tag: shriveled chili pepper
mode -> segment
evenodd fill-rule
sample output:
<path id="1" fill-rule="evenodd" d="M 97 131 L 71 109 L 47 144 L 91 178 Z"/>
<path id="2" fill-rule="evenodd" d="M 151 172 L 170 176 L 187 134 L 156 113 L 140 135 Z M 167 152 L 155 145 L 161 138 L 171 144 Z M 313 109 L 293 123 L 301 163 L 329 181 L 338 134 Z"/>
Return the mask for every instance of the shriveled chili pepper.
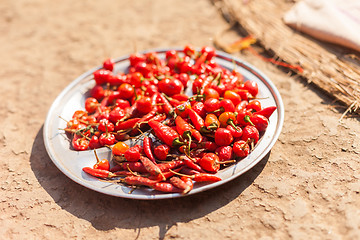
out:
<path id="1" fill-rule="evenodd" d="M 272 106 L 264 108 L 263 109 L 254 113 L 254 115 L 261 115 L 269 119 L 272 114 L 277 108 L 276 106 Z"/>
<path id="2" fill-rule="evenodd" d="M 181 180 L 185 182 L 185 184 L 186 184 L 190 187 L 186 189 L 189 191 L 184 191 L 183 193 L 185 194 L 193 189 L 193 182 L 191 178 L 186 176 L 181 176 L 181 178 L 180 176 Z"/>
<path id="3" fill-rule="evenodd" d="M 140 161 L 148 172 L 152 175 L 162 175 L 162 172 L 158 166 L 148 158 L 143 156 L 141 156 L 140 159 Z"/>
<path id="4" fill-rule="evenodd" d="M 210 131 L 206 129 L 205 122 L 193 109 L 189 109 L 188 111 L 189 117 L 195 128 L 197 130 L 203 133 L 207 133 Z"/>
<path id="5" fill-rule="evenodd" d="M 110 170 L 111 172 L 115 172 L 123 170 L 123 167 L 120 165 L 117 164 L 113 166 Z"/>
<path id="6" fill-rule="evenodd" d="M 153 180 L 145 177 L 139 176 L 126 176 L 123 181 L 127 184 L 129 185 L 140 186 L 146 186 L 151 187 L 156 183 L 160 181 L 156 180 Z"/>
<path id="7" fill-rule="evenodd" d="M 164 179 L 168 179 L 175 175 L 175 174 L 180 172 L 183 167 L 178 167 L 180 168 L 173 169 L 169 171 L 165 172 L 164 171 L 162 176 L 159 175 L 157 176 L 152 175 L 148 176 L 148 178 L 154 180 L 158 180 L 163 181 Z"/>
<path id="8" fill-rule="evenodd" d="M 121 170 L 117 171 L 113 171 L 115 172 L 111 171 L 117 176 L 121 177 L 126 176 L 134 176 L 134 173 L 127 170 Z"/>
<path id="9" fill-rule="evenodd" d="M 176 187 L 183 190 L 182 193 L 185 194 L 189 192 L 192 188 L 192 185 L 189 184 L 189 182 L 186 182 L 184 181 L 180 178 L 176 176 L 174 176 L 170 178 L 169 182 L 175 186 Z M 189 179 L 191 180 L 190 177 Z"/>
<path id="10" fill-rule="evenodd" d="M 188 167 L 183 167 L 180 172 L 181 173 L 187 175 L 194 175 L 199 173 L 201 173 L 197 171 Z"/>
<path id="11" fill-rule="evenodd" d="M 157 165 L 160 169 L 162 172 L 166 172 L 170 170 L 168 169 L 174 169 L 179 167 L 184 166 L 184 162 L 181 160 L 172 160 L 174 161 L 169 161 L 171 162 L 157 164 Z"/>
<path id="12" fill-rule="evenodd" d="M 89 167 L 84 167 L 82 170 L 87 173 L 95 177 L 105 178 L 109 178 L 116 177 L 117 175 L 107 170 L 100 169 L 96 169 Z"/>
<path id="13" fill-rule="evenodd" d="M 203 172 L 205 171 L 201 168 L 203 167 L 201 167 L 188 157 L 186 156 L 181 156 L 180 159 L 184 161 L 185 166 L 186 166 L 199 172 Z"/>
<path id="14" fill-rule="evenodd" d="M 156 160 L 153 154 L 153 144 L 152 139 L 146 136 L 145 136 L 143 140 L 143 148 L 146 156 L 154 163 L 156 163 Z"/>
<path id="15" fill-rule="evenodd" d="M 163 192 L 172 193 L 181 193 L 183 190 L 176 187 L 172 184 L 167 182 L 158 182 L 154 184 L 151 187 L 155 190 Z"/>
<path id="16" fill-rule="evenodd" d="M 153 120 L 150 120 L 148 123 L 155 133 L 156 136 L 162 141 L 170 147 L 183 145 L 184 143 L 180 141 L 179 136 L 179 134 L 173 129 L 172 128 L 161 123 Z"/>
<path id="17" fill-rule="evenodd" d="M 148 172 L 144 166 L 141 162 L 123 162 L 119 164 L 122 168 L 122 169 L 126 170 L 130 170 L 129 169 L 134 172 L 144 173 Z"/>

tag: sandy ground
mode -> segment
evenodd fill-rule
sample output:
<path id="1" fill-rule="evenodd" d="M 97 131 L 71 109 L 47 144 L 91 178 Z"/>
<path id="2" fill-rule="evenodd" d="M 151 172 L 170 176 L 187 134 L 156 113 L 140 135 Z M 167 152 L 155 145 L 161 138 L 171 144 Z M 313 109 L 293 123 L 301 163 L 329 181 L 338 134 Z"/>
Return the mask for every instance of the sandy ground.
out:
<path id="1" fill-rule="evenodd" d="M 0 79 L 1 83 L 0 94 L 0 145 L 1 192 L 0 199 L 0 239 L 201 239 L 360 239 L 360 184 L 359 180 L 360 164 L 360 129 L 359 118 L 346 118 L 339 122 L 343 109 L 338 107 L 327 97 L 312 87 L 249 54 L 238 55 L 269 76 L 281 93 L 285 106 L 285 121 L 282 133 L 270 154 L 251 170 L 233 181 L 213 190 L 180 199 L 153 201 L 138 201 L 107 196 L 90 190 L 70 180 L 55 167 L 46 152 L 42 135 L 42 128 L 47 112 L 56 96 L 80 74 L 97 65 L 107 57 L 118 57 L 133 52 L 135 44 L 138 50 L 154 48 L 183 46 L 188 43 L 198 46 L 211 45 L 213 36 L 228 25 L 208 0 L 190 1 L 149 1 L 90 1 L 0 0 Z"/>

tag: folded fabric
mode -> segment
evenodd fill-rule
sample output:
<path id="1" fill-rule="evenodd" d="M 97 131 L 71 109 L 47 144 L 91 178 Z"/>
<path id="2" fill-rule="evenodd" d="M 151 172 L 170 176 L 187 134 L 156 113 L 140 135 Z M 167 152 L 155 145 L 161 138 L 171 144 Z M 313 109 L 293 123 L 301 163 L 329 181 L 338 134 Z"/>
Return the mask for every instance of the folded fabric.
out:
<path id="1" fill-rule="evenodd" d="M 284 16 L 283 21 L 289 26 L 297 30 L 307 34 L 317 39 L 341 45 L 355 50 L 360 51 L 360 0 L 319 0 L 315 1 L 311 0 L 304 0 L 295 4 Z"/>

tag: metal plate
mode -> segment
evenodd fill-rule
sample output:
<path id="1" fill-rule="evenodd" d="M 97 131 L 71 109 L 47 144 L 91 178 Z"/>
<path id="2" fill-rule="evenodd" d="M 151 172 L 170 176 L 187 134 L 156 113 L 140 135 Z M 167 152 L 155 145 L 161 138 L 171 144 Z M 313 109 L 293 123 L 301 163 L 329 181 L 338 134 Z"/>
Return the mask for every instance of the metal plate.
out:
<path id="1" fill-rule="evenodd" d="M 93 150 L 77 152 L 69 149 L 69 141 L 65 134 L 60 129 L 66 128 L 66 122 L 58 116 L 70 120 L 74 112 L 80 109 L 84 109 L 84 104 L 86 97 L 86 92 L 90 90 L 95 84 L 93 77 L 93 72 L 101 68 L 101 65 L 81 75 L 62 91 L 53 103 L 48 113 L 44 126 L 43 133 L 45 146 L 48 153 L 53 162 L 63 173 L 74 181 L 90 189 L 106 194 L 118 197 L 147 200 L 156 199 L 165 199 L 185 196 L 177 193 L 171 194 L 158 192 L 150 189 L 142 188 L 137 189 L 130 194 L 131 188 L 119 184 L 103 182 L 83 172 L 82 168 L 86 166 L 93 166 L 96 162 Z M 231 69 L 235 66 L 237 70 L 243 74 L 246 80 L 252 80 L 257 82 L 259 87 L 259 92 L 258 96 L 263 107 L 276 106 L 277 110 L 271 115 L 268 127 L 266 131 L 250 155 L 233 165 L 219 171 L 216 175 L 222 178 L 222 181 L 208 184 L 201 183 L 195 183 L 194 188 L 187 195 L 198 193 L 221 185 L 241 175 L 256 165 L 271 149 L 279 137 L 282 127 L 284 119 L 284 106 L 280 95 L 274 84 L 262 73 L 249 64 L 223 52 L 218 51 L 215 60 L 221 65 L 226 68 Z M 114 72 L 119 71 L 126 72 L 129 65 L 128 56 L 113 60 L 116 62 Z M 100 158 L 111 159 L 111 151 L 107 148 L 101 148 L 96 151 Z M 157 52 L 160 57 L 165 57 L 165 52 L 170 49 L 154 49 L 146 52 Z"/>

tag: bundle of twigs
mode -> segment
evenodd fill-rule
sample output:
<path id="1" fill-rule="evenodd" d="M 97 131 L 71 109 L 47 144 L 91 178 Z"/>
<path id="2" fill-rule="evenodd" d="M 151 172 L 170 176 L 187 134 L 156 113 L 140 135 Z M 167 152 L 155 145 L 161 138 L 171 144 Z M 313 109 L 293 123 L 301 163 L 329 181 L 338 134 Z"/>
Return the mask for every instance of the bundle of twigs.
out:
<path id="1" fill-rule="evenodd" d="M 351 112 L 360 113 L 360 54 L 351 50 L 347 49 L 331 44 L 319 41 L 304 34 L 295 31 L 289 27 L 284 23 L 282 18 L 287 11 L 292 7 L 295 2 L 286 0 L 274 0 L 270 1 L 254 0 L 213 0 L 214 5 L 217 6 L 224 16 L 231 24 L 236 23 L 240 26 L 241 30 L 254 37 L 264 48 L 267 52 L 271 53 L 275 57 L 282 60 L 290 66 L 300 66 L 301 68 L 291 69 L 308 81 L 314 84 L 345 106 L 344 115 Z M 223 46 L 218 46 L 226 50 Z"/>

